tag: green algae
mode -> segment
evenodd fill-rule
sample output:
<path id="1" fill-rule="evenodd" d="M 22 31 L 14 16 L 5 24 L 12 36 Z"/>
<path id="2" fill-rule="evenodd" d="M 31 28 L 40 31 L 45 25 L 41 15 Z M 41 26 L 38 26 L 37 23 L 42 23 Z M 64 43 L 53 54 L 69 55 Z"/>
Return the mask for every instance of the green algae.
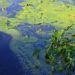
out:
<path id="1" fill-rule="evenodd" d="M 16 39 L 21 36 L 21 34 L 18 30 L 14 29 L 14 28 L 23 23 L 28 23 L 33 25 L 37 25 L 42 24 L 42 25 L 44 24 L 48 24 L 52 25 L 51 24 L 57 27 L 64 27 L 68 26 L 72 24 L 75 24 L 75 6 L 74 6 L 70 4 L 65 4 L 62 2 L 56 1 L 52 2 L 54 1 L 45 0 L 41 2 L 41 0 L 37 1 L 33 0 L 27 0 L 27 1 L 19 3 L 20 6 L 22 6 L 22 9 L 17 13 L 15 18 L 9 18 L 4 16 L 0 16 L 0 31 L 1 31 L 5 32 L 9 34 L 14 38 Z M 28 38 L 24 37 L 20 40 L 25 41 L 27 42 L 32 40 L 32 42 L 34 38 L 35 39 L 34 43 L 36 40 L 37 39 L 33 37 L 32 39 L 32 37 Z M 46 32 L 39 30 L 35 33 L 42 35 L 45 35 L 46 33 Z M 7 22 L 9 22 L 9 26 L 8 27 Z M 51 35 L 50 33 L 49 35 Z"/>
<path id="2" fill-rule="evenodd" d="M 21 37 L 22 35 L 20 34 L 22 33 L 17 30 L 13 28 L 15 28 L 15 27 L 22 23 L 22 20 L 21 20 L 14 18 L 10 18 L 2 16 L 0 16 L 0 31 L 10 34 L 13 38 L 13 39 L 17 39 L 20 38 L 18 39 L 22 41 L 25 42 L 23 41 L 28 42 L 36 42 L 38 40 L 34 37 L 29 37 L 25 36 L 25 37 Z M 8 20 L 10 24 L 8 27 L 7 22 Z"/>
<path id="3" fill-rule="evenodd" d="M 15 29 L 12 28 L 17 25 L 17 24 L 16 20 L 12 20 L 12 22 L 10 20 L 12 19 L 10 18 L 9 20 L 9 18 L 4 16 L 0 16 L 0 31 L 10 34 L 12 37 L 17 39 L 18 36 L 20 36 L 20 32 Z M 8 26 L 7 23 L 7 21 L 10 21 L 11 23 L 13 22 L 13 27 L 12 25 Z M 18 22 L 18 24 L 19 24 L 19 23 Z M 15 24 L 15 25 L 14 26 L 14 24 Z"/>
<path id="4" fill-rule="evenodd" d="M 6 32 L 7 33 L 13 36 L 14 37 L 20 36 L 21 34 L 19 31 L 14 29 L 14 28 L 23 23 L 28 23 L 34 25 L 45 24 L 49 24 L 58 27 L 64 27 L 68 26 L 72 24 L 75 24 L 75 6 L 74 6 L 70 4 L 66 4 L 62 2 L 55 0 L 57 1 L 43 0 L 45 1 L 38 0 L 40 1 L 31 0 L 27 0 L 27 1 L 19 3 L 20 6 L 22 6 L 22 9 L 17 13 L 15 18 L 9 18 L 4 16 L 0 16 L 0 31 Z M 37 33 L 43 35 L 47 33 L 42 31 L 37 31 Z M 8 27 L 7 22 L 9 22 L 9 26 Z"/>
<path id="5" fill-rule="evenodd" d="M 65 4 L 62 2 L 56 1 L 52 2 L 54 1 L 45 0 L 41 2 L 41 0 L 37 1 L 33 0 L 29 1 L 31 0 L 27 0 L 27 1 L 19 3 L 20 6 L 22 6 L 22 10 L 21 10 L 16 14 L 16 18 L 10 18 L 2 16 L 0 16 L 0 23 L 1 21 L 0 26 L 0 30 L 2 29 L 6 29 L 10 28 L 8 29 L 12 28 L 11 29 L 23 23 L 28 23 L 33 25 L 38 24 L 36 25 L 41 24 L 51 24 L 58 27 L 65 27 L 72 24 L 72 23 L 75 24 L 75 6 L 74 6 L 70 4 Z M 6 24 L 7 21 L 11 22 L 10 23 L 10 24 L 8 27 Z"/>
<path id="6" fill-rule="evenodd" d="M 21 11 L 17 13 L 16 18 L 24 20 L 24 22 L 26 22 L 32 24 L 40 24 L 38 23 L 47 24 L 51 24 L 55 26 L 58 26 L 59 24 L 59 27 L 65 27 L 71 25 L 73 22 L 75 24 L 74 20 L 75 22 L 75 6 L 74 6 L 70 4 L 66 4 L 62 2 L 56 1 L 53 2 L 48 0 L 45 0 L 41 2 L 41 0 L 37 1 L 33 0 L 29 1 L 31 0 L 28 0 L 19 4 L 22 6 L 22 10 Z"/>
<path id="7" fill-rule="evenodd" d="M 20 20 L 16 18 L 8 18 L 9 24 L 10 22 L 9 28 L 13 28 L 16 27 L 22 23 L 22 20 Z"/>

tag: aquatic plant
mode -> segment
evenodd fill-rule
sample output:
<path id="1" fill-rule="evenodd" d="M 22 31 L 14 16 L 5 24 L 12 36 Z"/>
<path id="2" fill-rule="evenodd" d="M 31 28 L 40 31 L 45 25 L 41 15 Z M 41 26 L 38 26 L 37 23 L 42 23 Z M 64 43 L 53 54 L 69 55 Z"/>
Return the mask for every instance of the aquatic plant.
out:
<path id="1" fill-rule="evenodd" d="M 0 30 L 2 26 L 4 28 L 5 28 L 9 29 L 7 28 L 12 29 L 22 23 L 22 20 L 20 20 L 16 18 L 9 18 L 5 16 L 0 16 Z"/>
<path id="2" fill-rule="evenodd" d="M 20 36 L 20 32 L 17 30 L 13 28 L 16 27 L 21 21 L 18 20 L 14 18 L 9 18 L 4 16 L 0 16 L 0 31 L 3 32 L 4 32 L 11 35 L 13 38 L 16 38 Z M 6 23 L 9 22 L 9 25 Z"/>
<path id="3" fill-rule="evenodd" d="M 27 0 L 24 2 L 19 3 L 19 5 L 23 7 L 22 8 L 16 15 L 16 18 L 9 18 L 7 17 L 3 18 L 4 16 L 0 16 L 0 18 L 8 21 L 10 25 L 8 26 L 5 24 L 5 28 L 7 26 L 8 28 L 12 28 L 16 27 L 16 26 L 21 24 L 22 23 L 29 23 L 35 25 L 35 24 L 38 25 L 43 24 L 47 24 L 45 23 L 52 25 L 50 24 L 57 26 L 59 25 L 59 27 L 66 27 L 67 25 L 71 25 L 73 21 L 73 23 L 75 23 L 74 19 L 75 21 L 75 6 L 74 6 L 70 4 L 66 4 L 62 2 L 60 2 L 57 0 L 53 0 L 49 1 L 51 0 L 46 0 L 42 1 L 42 0 L 37 1 L 33 0 Z M 10 5 L 8 1 L 7 3 L 7 0 L 2 0 L 0 2 L 2 10 L 5 11 L 7 11 L 5 9 Z M 14 0 L 10 1 L 13 2 L 13 1 Z M 3 21 L 0 23 L 1 24 Z M 8 0 L 9 1 L 11 0 Z M 4 4 L 5 3 L 7 4 Z"/>
<path id="4" fill-rule="evenodd" d="M 51 71 L 50 75 L 54 75 L 56 73 L 64 73 L 62 72 L 66 71 L 66 75 L 72 75 L 75 71 L 75 42 L 73 43 L 71 42 L 72 38 L 68 36 L 65 35 L 67 35 L 69 30 L 70 30 L 73 25 L 69 26 L 63 30 L 55 30 L 50 41 L 50 44 L 48 45 L 46 45 L 45 52 L 45 56 L 44 54 L 46 64 L 52 65 L 51 66 Z M 36 57 L 37 59 L 37 55 L 38 57 L 40 53 L 38 49 L 38 52 L 36 49 L 33 53 L 33 57 Z"/>
<path id="5" fill-rule="evenodd" d="M 45 23 L 50 24 L 57 26 L 59 25 L 61 27 L 66 27 L 68 24 L 68 26 L 72 24 L 73 21 L 75 24 L 74 19 L 75 21 L 75 6 L 71 5 L 72 4 L 67 4 L 57 0 L 50 0 L 52 1 L 48 0 L 41 0 L 37 1 L 33 0 L 27 0 L 24 2 L 19 3 L 20 6 L 22 6 L 22 10 L 21 11 L 17 13 L 16 18 L 21 19 L 24 21 L 22 22 L 33 24 L 47 24 Z"/>

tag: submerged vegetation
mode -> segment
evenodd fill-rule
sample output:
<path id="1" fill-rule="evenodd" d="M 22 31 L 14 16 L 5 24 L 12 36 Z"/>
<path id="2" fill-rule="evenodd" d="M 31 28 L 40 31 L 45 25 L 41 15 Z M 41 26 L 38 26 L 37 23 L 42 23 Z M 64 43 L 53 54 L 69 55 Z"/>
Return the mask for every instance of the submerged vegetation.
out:
<path id="1" fill-rule="evenodd" d="M 45 55 L 44 56 L 46 63 L 51 65 L 51 70 L 52 68 L 51 73 L 50 75 L 54 75 L 56 73 L 61 73 L 65 71 L 66 71 L 66 75 L 72 75 L 75 71 L 75 42 L 72 43 L 72 37 L 74 37 L 73 34 L 69 36 L 72 36 L 70 37 L 65 35 L 67 35 L 69 30 L 70 30 L 73 25 L 69 26 L 63 30 L 55 30 L 53 34 L 49 45 L 47 47 L 46 45 L 45 51 Z M 36 57 L 36 60 L 40 58 L 39 55 L 40 57 L 39 53 L 40 54 L 39 48 L 37 52 L 37 48 L 33 53 L 33 56 Z"/>
<path id="2" fill-rule="evenodd" d="M 57 27 L 55 28 L 61 27 L 59 28 L 64 28 L 66 29 L 59 30 L 55 30 L 52 36 L 51 37 L 50 43 L 45 49 L 45 54 L 44 56 L 46 63 L 51 65 L 51 68 L 52 70 L 50 75 L 55 73 L 56 72 L 61 72 L 59 73 L 66 71 L 67 75 L 71 75 L 74 71 L 75 73 L 75 42 L 72 42 L 74 38 L 75 41 L 75 34 L 72 33 L 72 34 L 70 37 L 68 33 L 67 33 L 71 28 L 73 24 L 73 29 L 75 32 L 75 6 L 71 4 L 62 2 L 63 1 L 55 0 L 24 0 L 24 1 L 19 3 L 18 6 L 19 4 L 22 8 L 21 10 L 17 12 L 15 17 L 14 18 L 10 17 L 8 17 L 8 15 L 1 15 L 0 18 L 0 31 L 10 34 L 13 38 L 12 40 L 13 46 L 13 50 L 16 50 L 18 53 L 18 48 L 14 45 L 15 40 L 18 40 L 24 43 L 31 43 L 35 42 L 34 43 L 38 41 L 38 39 L 33 36 L 28 36 L 26 35 L 22 36 L 22 33 L 17 30 L 16 27 L 22 24 L 29 23 L 27 24 L 34 25 L 43 25 L 41 26 L 48 24 L 46 25 L 51 25 Z M 10 3 L 11 2 L 11 4 L 13 0 L 9 0 L 7 1 L 11 1 L 9 2 L 6 1 L 8 0 L 4 0 L 0 0 L 0 7 L 2 11 L 2 13 L 5 13 L 6 14 L 6 11 L 10 4 Z M 33 52 L 33 55 L 36 60 L 36 64 L 40 63 L 39 62 L 40 54 L 39 55 L 40 51 L 41 50 L 37 49 Z M 42 35 L 42 36 L 48 33 L 44 31 L 39 28 L 36 32 L 38 35 Z M 23 53 L 25 50 L 25 48 L 23 48 L 20 50 L 19 51 L 24 50 Z M 24 64 L 24 61 L 27 61 L 23 58 L 24 57 L 20 58 L 24 60 L 23 62 Z M 25 58 L 24 52 L 23 55 Z M 39 67 L 37 66 L 36 66 L 37 68 Z M 52 33 L 51 31 L 50 34 Z M 57 68 L 58 66 L 58 70 Z"/>

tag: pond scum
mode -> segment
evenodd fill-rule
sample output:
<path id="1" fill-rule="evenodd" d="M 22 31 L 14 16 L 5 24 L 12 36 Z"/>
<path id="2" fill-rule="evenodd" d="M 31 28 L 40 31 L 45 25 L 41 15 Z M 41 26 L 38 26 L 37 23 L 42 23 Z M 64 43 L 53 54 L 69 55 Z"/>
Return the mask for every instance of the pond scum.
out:
<path id="1" fill-rule="evenodd" d="M 22 38 L 21 35 L 21 33 L 17 30 L 15 28 L 20 25 L 26 23 L 37 26 L 38 25 L 47 25 L 45 24 L 51 25 L 55 27 L 55 31 L 53 33 L 51 37 L 50 43 L 51 44 L 47 46 L 46 49 L 45 55 L 46 63 L 50 63 L 48 64 L 52 66 L 51 68 L 52 70 L 50 74 L 50 75 L 54 75 L 55 72 L 62 72 L 66 70 L 66 75 L 72 75 L 73 72 L 75 75 L 75 42 L 72 41 L 75 41 L 75 5 L 73 5 L 69 3 L 65 3 L 59 0 L 26 0 L 17 4 L 23 8 L 19 11 L 17 13 L 15 17 L 16 18 L 7 17 L 7 15 L 0 15 L 0 31 L 10 34 L 13 38 L 12 40 L 16 40 L 21 37 L 21 40 L 22 42 L 26 41 L 27 37 L 23 36 Z M 7 0 L 0 0 L 0 8 L 2 13 L 6 13 L 6 9 L 10 6 Z M 38 61 L 40 51 L 35 49 L 34 53 L 33 51 L 33 55 Z M 72 33 L 69 36 L 68 32 L 66 35 L 66 31 L 67 33 L 68 31 Z M 39 32 L 43 34 L 45 33 L 41 32 Z M 9 25 L 6 23 L 9 22 Z M 58 69 L 55 68 L 58 67 Z M 35 41 L 37 40 L 36 38 Z"/>

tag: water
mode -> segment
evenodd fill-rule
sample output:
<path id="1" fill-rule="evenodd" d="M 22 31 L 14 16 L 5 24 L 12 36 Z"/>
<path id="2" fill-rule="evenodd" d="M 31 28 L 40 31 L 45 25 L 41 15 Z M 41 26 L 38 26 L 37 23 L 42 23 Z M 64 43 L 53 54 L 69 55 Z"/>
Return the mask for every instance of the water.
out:
<path id="1" fill-rule="evenodd" d="M 21 66 L 19 62 L 17 57 L 16 56 L 12 51 L 9 46 L 11 39 L 12 39 L 11 36 L 8 35 L 2 32 L 0 32 L 0 75 L 22 75 L 22 71 Z"/>
<path id="2" fill-rule="evenodd" d="M 41 62 L 41 66 L 39 68 L 39 70 L 38 70 L 32 67 L 34 66 L 33 60 L 32 53 L 35 48 L 40 48 L 42 49 L 41 53 L 42 57 L 44 53 L 44 50 L 43 50 L 45 46 L 48 43 L 46 42 L 50 39 L 50 35 L 47 35 L 48 32 L 49 34 L 51 30 L 55 28 L 54 27 L 49 25 L 39 25 L 35 26 L 28 24 L 22 24 L 24 25 L 20 24 L 22 25 L 17 26 L 15 29 L 19 31 L 19 33 L 20 31 L 22 36 L 17 38 L 20 38 L 18 39 L 13 39 L 12 41 L 12 38 L 14 38 L 9 35 L 2 32 L 0 32 L 0 75 L 49 75 L 50 70 L 50 66 L 45 64 L 43 61 L 44 61 L 41 56 L 42 61 Z M 14 0 L 14 3 L 13 1 L 12 5 L 9 6 L 6 11 L 7 11 L 7 17 L 14 18 L 15 18 L 16 15 L 18 11 L 20 11 L 22 8 L 17 4 L 23 0 Z M 33 37 L 37 39 L 37 42 L 33 43 L 32 44 L 33 39 L 31 42 L 30 44 L 26 39 L 25 42 L 21 41 L 21 38 L 24 39 L 22 38 L 26 36 L 31 37 Z M 14 48 L 12 50 L 12 46 L 11 49 L 10 46 L 11 42 L 13 47 L 14 46 L 15 47 L 17 44 L 17 48 Z M 67 75 L 64 73 L 62 74 L 58 74 L 61 75 Z M 42 29 L 45 32 L 41 32 Z M 46 32 L 45 34 L 43 33 Z M 32 73 L 35 72 L 37 73 Z M 45 41 L 46 39 L 47 41 Z"/>

